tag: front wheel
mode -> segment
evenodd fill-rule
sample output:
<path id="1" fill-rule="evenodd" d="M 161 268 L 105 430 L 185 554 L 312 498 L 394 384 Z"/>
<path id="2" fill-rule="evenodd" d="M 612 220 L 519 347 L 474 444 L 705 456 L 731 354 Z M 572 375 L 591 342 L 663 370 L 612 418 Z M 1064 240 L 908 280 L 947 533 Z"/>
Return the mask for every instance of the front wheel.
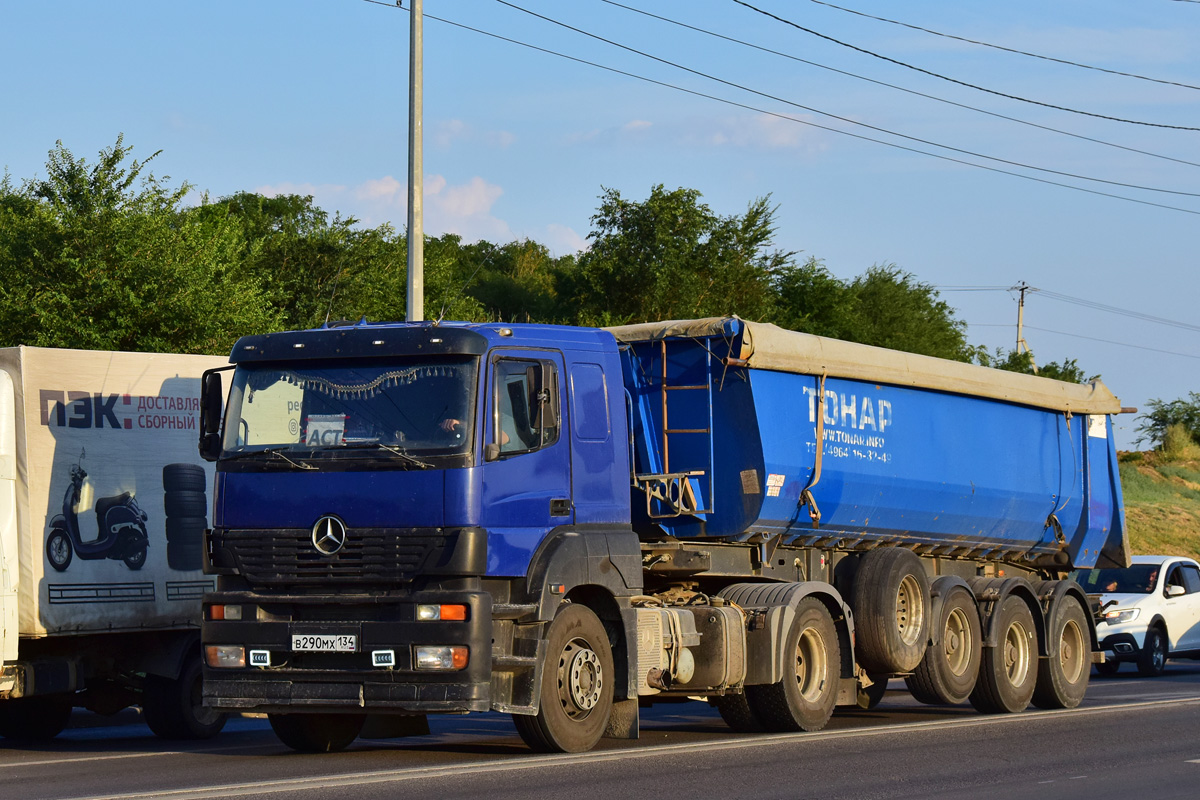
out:
<path id="1" fill-rule="evenodd" d="M 144 566 L 147 556 L 147 549 L 145 545 L 141 545 L 133 552 L 125 556 L 123 560 L 127 567 L 132 570 L 139 570 Z"/>
<path id="2" fill-rule="evenodd" d="M 143 715 L 148 726 L 159 738 L 185 740 L 206 739 L 216 735 L 225 725 L 227 715 L 204 706 L 202 699 L 202 666 L 198 655 L 189 659 L 178 679 L 173 680 L 159 676 L 148 675 L 143 690 Z"/>
<path id="3" fill-rule="evenodd" d="M 37 742 L 51 740 L 64 730 L 69 722 L 73 706 L 69 695 L 47 695 L 0 701 L 0 736 L 18 742 Z"/>
<path id="4" fill-rule="evenodd" d="M 48 561 L 56 571 L 62 572 L 67 569 L 73 558 L 73 549 L 68 535 L 63 530 L 56 528 L 49 535 L 46 542 L 46 553 Z"/>
<path id="5" fill-rule="evenodd" d="M 840 647 L 835 626 L 828 610 L 817 598 L 805 597 L 797 606 L 794 619 L 784 643 L 785 663 L 784 675 L 775 684 L 746 686 L 747 699 L 756 716 L 768 730 L 780 732 L 820 730 L 827 724 L 836 703 L 840 679 Z"/>
<path id="6" fill-rule="evenodd" d="M 1116 675 L 1120 668 L 1121 662 L 1113 660 L 1109 661 L 1107 660 L 1103 662 L 1095 664 L 1096 671 L 1101 675 L 1106 676 Z"/>
<path id="7" fill-rule="evenodd" d="M 1156 677 L 1162 675 L 1165 670 L 1168 649 L 1166 633 L 1162 628 L 1156 625 L 1148 630 L 1142 650 L 1139 654 L 1137 663 L 1139 674 L 1146 677 Z"/>
<path id="8" fill-rule="evenodd" d="M 269 723 L 280 740 L 295 751 L 314 753 L 342 751 L 358 737 L 367 717 L 363 714 L 314 714 L 310 713 L 282 714 L 268 714 Z"/>
<path id="9" fill-rule="evenodd" d="M 547 660 L 543 671 L 539 709 L 537 715 L 513 715 L 513 722 L 522 738 L 532 749 L 542 752 L 584 752 L 593 748 L 605 731 L 613 704 L 614 688 L 614 670 L 610 644 L 602 623 L 588 607 L 576 604 L 566 604 L 558 611 L 548 630 Z"/>

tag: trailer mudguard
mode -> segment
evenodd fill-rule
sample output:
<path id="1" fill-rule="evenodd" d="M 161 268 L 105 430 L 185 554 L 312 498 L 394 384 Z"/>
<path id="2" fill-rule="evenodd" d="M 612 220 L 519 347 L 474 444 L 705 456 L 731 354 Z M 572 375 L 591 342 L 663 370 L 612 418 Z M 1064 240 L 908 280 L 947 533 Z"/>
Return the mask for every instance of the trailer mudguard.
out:
<path id="1" fill-rule="evenodd" d="M 995 622 L 996 617 L 995 612 L 1010 594 L 1018 595 L 1029 607 L 1033 620 L 1037 635 L 1039 657 L 1046 656 L 1046 618 L 1034 588 L 1028 581 L 1022 578 L 971 578 L 968 583 L 979 604 L 982 625 L 983 647 L 996 647 L 998 633 Z"/>
<path id="2" fill-rule="evenodd" d="M 962 587 L 974 597 L 974 593 L 966 581 L 960 577 L 947 575 L 933 579 L 930 588 L 931 603 L 930 608 L 930 633 L 927 646 L 932 647 L 939 646 L 942 633 L 942 626 L 936 622 L 941 620 L 942 609 L 945 597 L 953 587 Z"/>
<path id="3" fill-rule="evenodd" d="M 1079 602 L 1086 618 L 1089 622 L 1088 627 L 1092 652 L 1099 650 L 1099 642 L 1086 593 L 1078 583 L 1072 580 L 1039 581 L 1033 585 L 1034 590 L 1041 602 L 1046 620 L 1050 621 L 1055 619 L 1066 598 L 1073 598 Z M 1060 642 L 1056 640 L 1048 643 L 1046 657 L 1057 657 Z"/>

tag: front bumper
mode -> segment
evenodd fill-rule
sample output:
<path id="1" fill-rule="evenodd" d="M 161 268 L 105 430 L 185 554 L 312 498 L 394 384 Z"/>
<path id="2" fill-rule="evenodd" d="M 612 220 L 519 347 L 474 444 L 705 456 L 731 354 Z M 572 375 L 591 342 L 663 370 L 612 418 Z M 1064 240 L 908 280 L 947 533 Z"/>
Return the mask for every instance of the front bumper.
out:
<path id="1" fill-rule="evenodd" d="M 1098 649 L 1105 652 L 1105 660 L 1111 662 L 1136 662 L 1141 652 L 1145 637 L 1145 633 L 1143 630 L 1140 638 L 1129 632 L 1111 634 L 1100 640 Z"/>
<path id="2" fill-rule="evenodd" d="M 492 621 L 490 594 L 480 591 L 436 591 L 404 596 L 281 596 L 242 592 L 218 592 L 205 596 L 205 604 L 239 605 L 253 611 L 253 618 L 240 620 L 205 620 L 202 625 L 203 645 L 233 645 L 270 653 L 269 667 L 219 668 L 204 666 L 204 703 L 225 711 L 290 712 L 298 711 L 448 713 L 489 710 L 490 702 Z M 415 648 L 422 645 L 467 647 L 468 664 L 461 670 L 415 670 Z M 298 653 L 291 650 L 292 634 L 356 635 L 357 651 L 341 653 Z M 417 621 L 417 604 L 465 604 L 468 609 L 465 621 Z M 372 651 L 391 650 L 395 657 L 394 666 L 383 668 L 372 665 Z"/>

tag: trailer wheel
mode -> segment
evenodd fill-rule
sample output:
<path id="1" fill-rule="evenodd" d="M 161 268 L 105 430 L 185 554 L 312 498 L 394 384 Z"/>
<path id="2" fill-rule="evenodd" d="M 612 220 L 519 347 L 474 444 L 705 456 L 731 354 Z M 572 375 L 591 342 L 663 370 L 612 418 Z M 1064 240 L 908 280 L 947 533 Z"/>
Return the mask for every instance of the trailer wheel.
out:
<path id="1" fill-rule="evenodd" d="M 853 591 L 858 660 L 863 667 L 878 673 L 909 673 L 921 662 L 929 635 L 930 597 L 928 576 L 919 558 L 912 551 L 891 547 L 883 547 L 869 551 L 862 556 L 854 581 Z"/>
<path id="2" fill-rule="evenodd" d="M 543 670 L 539 708 L 537 715 L 513 715 L 513 722 L 522 738 L 532 749 L 542 752 L 585 752 L 594 747 L 605 731 L 613 704 L 614 686 L 614 670 L 610 644 L 603 626 L 595 613 L 584 605 L 566 604 L 558 611 L 548 630 L 547 660 Z"/>
<path id="3" fill-rule="evenodd" d="M 1058 605 L 1047 633 L 1050 642 L 1057 642 L 1057 656 L 1039 660 L 1037 683 L 1032 700 L 1034 705 L 1042 709 L 1075 708 L 1080 704 L 1087 690 L 1090 677 L 1090 650 L 1091 638 L 1088 631 L 1088 623 L 1084 610 L 1074 597 L 1064 596 Z"/>
<path id="4" fill-rule="evenodd" d="M 832 714 L 837 698 L 840 679 L 840 650 L 837 633 L 832 618 L 824 605 L 816 598 L 806 597 L 797 604 L 794 620 L 784 642 L 785 673 L 777 683 L 766 685 L 754 685 L 746 687 L 748 701 L 756 716 L 766 729 L 773 731 L 816 731 L 824 727 Z"/>
<path id="5" fill-rule="evenodd" d="M 48 561 L 55 570 L 59 572 L 65 571 L 71 563 L 73 556 L 73 551 L 69 536 L 62 529 L 54 528 L 46 539 L 46 553 Z"/>
<path id="6" fill-rule="evenodd" d="M 1015 595 L 1009 595 L 997 610 L 996 629 L 998 635 L 996 645 L 983 650 L 978 680 L 969 697 L 972 706 L 984 713 L 1013 713 L 1021 711 L 1027 707 L 1032 697 L 1036 682 L 1036 661 L 1037 657 L 1036 634 L 1032 614 L 1023 599 Z"/>
<path id="7" fill-rule="evenodd" d="M 728 727 L 737 733 L 758 733 L 764 730 L 763 724 L 758 720 L 749 704 L 745 693 L 739 694 L 728 694 L 711 698 L 713 704 Z"/>
<path id="8" fill-rule="evenodd" d="M 47 695 L 0 701 L 0 736 L 16 742 L 37 742 L 51 740 L 64 730 L 69 722 L 73 706 L 68 695 Z"/>
<path id="9" fill-rule="evenodd" d="M 959 704 L 967 700 L 976 684 L 982 656 L 982 634 L 977 606 L 969 591 L 961 586 L 954 586 L 944 596 L 938 623 L 940 634 L 938 647 L 928 647 L 921 662 L 905 681 L 912 696 L 920 702 L 928 704 Z"/>
<path id="10" fill-rule="evenodd" d="M 202 700 L 202 667 L 198 653 L 189 659 L 180 676 L 175 680 L 148 674 L 144 685 L 142 705 L 144 718 L 151 731 L 161 738 L 171 740 L 193 740 L 210 738 L 220 732 L 226 723 L 227 715 L 204 706 Z"/>
<path id="11" fill-rule="evenodd" d="M 198 465 L 187 463 L 176 463 L 164 465 L 162 472 L 164 490 L 168 492 L 179 491 L 192 491 L 203 492 L 206 488 L 207 478 L 204 468 Z"/>
<path id="12" fill-rule="evenodd" d="M 366 720 L 366 714 L 326 714 L 296 713 L 282 714 L 272 713 L 267 715 L 271 727 L 282 742 L 293 750 L 312 753 L 341 751 L 350 745 L 358 736 Z"/>

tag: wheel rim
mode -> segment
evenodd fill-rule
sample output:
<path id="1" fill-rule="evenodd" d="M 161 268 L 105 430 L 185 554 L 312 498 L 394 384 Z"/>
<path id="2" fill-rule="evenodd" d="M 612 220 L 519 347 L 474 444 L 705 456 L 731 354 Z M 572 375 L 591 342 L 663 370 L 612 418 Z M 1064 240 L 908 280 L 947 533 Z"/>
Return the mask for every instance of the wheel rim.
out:
<path id="1" fill-rule="evenodd" d="M 1165 644 L 1164 639 L 1161 633 L 1155 632 L 1152 644 L 1152 659 L 1154 667 L 1157 671 L 1163 669 L 1165 665 Z"/>
<path id="2" fill-rule="evenodd" d="M 67 540 L 63 536 L 59 535 L 54 538 L 51 542 L 50 552 L 53 562 L 57 565 L 61 565 L 65 563 L 68 550 Z"/>
<path id="3" fill-rule="evenodd" d="M 921 634 L 921 629 L 924 618 L 924 608 L 923 595 L 920 585 L 913 575 L 906 575 L 901 581 L 897 591 L 896 616 L 896 625 L 902 642 L 907 646 L 916 644 Z"/>
<path id="4" fill-rule="evenodd" d="M 1029 669 L 1029 637 L 1025 628 L 1020 622 L 1013 622 L 1007 629 L 1004 646 L 1005 670 L 1010 685 L 1019 686 L 1025 682 Z"/>
<path id="5" fill-rule="evenodd" d="M 972 649 L 974 644 L 968 620 L 962 609 L 954 608 L 948 616 L 943 636 L 943 642 L 947 667 L 955 676 L 960 677 L 966 673 L 970 665 Z"/>
<path id="6" fill-rule="evenodd" d="M 577 638 L 567 643 L 560 658 L 558 681 L 560 702 L 567 716 L 574 720 L 581 720 L 587 717 L 599 702 L 602 695 L 605 679 L 599 657 L 585 640 Z"/>
<path id="7" fill-rule="evenodd" d="M 1068 620 L 1062 631 L 1059 646 L 1059 656 L 1062 673 L 1068 682 L 1073 684 L 1078 682 L 1086 669 L 1084 654 L 1085 650 L 1083 634 L 1075 620 Z"/>
<path id="8" fill-rule="evenodd" d="M 820 697 L 824 688 L 828 672 L 827 650 L 821 634 L 813 628 L 806 628 L 799 636 L 796 651 L 796 674 L 799 693 L 804 700 L 814 704 Z"/>

